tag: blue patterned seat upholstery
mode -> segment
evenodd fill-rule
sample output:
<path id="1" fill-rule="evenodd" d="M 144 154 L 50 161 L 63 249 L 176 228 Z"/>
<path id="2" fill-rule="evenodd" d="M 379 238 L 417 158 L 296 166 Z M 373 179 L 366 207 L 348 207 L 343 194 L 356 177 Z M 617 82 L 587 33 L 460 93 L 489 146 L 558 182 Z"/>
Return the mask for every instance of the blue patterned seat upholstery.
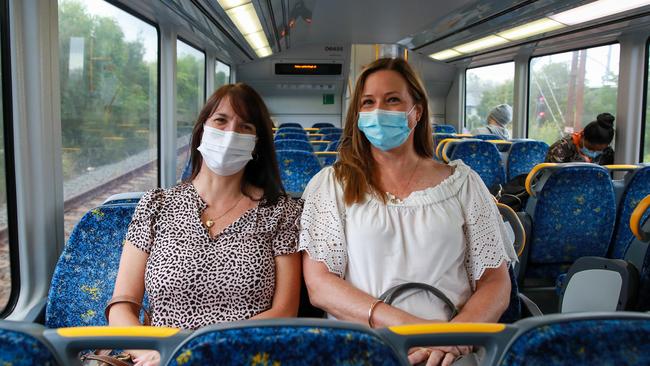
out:
<path id="1" fill-rule="evenodd" d="M 332 141 L 329 143 L 325 151 L 329 151 L 331 152 L 336 151 L 338 150 L 339 142 L 340 144 L 340 139 L 337 140 L 333 141 Z"/>
<path id="2" fill-rule="evenodd" d="M 434 157 L 435 155 L 436 150 L 437 152 L 438 144 L 443 140 L 449 138 L 455 138 L 456 136 L 455 134 L 435 133 L 433 135 L 433 145 Z"/>
<path id="3" fill-rule="evenodd" d="M 340 140 L 341 136 L 341 132 L 333 132 L 325 134 L 322 138 L 322 140 L 329 141 L 336 141 Z"/>
<path id="4" fill-rule="evenodd" d="M 650 165 L 637 169 L 629 173 L 625 177 L 625 186 L 617 210 L 617 219 L 613 237 L 610 249 L 609 258 L 623 259 L 626 252 L 633 239 L 633 235 L 630 226 L 630 219 L 632 212 L 640 201 L 645 197 L 650 194 Z"/>
<path id="5" fill-rule="evenodd" d="M 334 124 L 330 123 L 314 123 L 312 126 L 312 128 L 320 128 L 318 129 L 325 128 L 335 128 Z"/>
<path id="6" fill-rule="evenodd" d="M 375 334 L 358 329 L 349 329 L 325 326 L 303 326 L 298 325 L 258 326 L 244 326 L 228 328 L 211 327 L 199 331 L 184 343 L 172 356 L 169 365 L 176 366 L 211 365 L 280 365 L 284 366 L 305 365 L 403 365 L 403 361 L 395 354 L 392 347 Z"/>
<path id="7" fill-rule="evenodd" d="M 277 130 L 276 133 L 291 133 L 308 134 L 306 133 L 308 132 L 301 128 L 289 127 L 282 127 Z"/>
<path id="8" fill-rule="evenodd" d="M 301 124 L 299 123 L 282 123 L 277 127 L 282 128 L 286 128 L 284 127 L 291 128 L 298 128 L 302 129 L 303 128 Z"/>
<path id="9" fill-rule="evenodd" d="M 490 134 L 476 134 L 478 135 L 473 135 L 472 138 L 483 140 L 502 140 L 502 138 L 496 135 Z"/>
<path id="10" fill-rule="evenodd" d="M 23 324 L 14 322 L 0 321 L 0 365 L 23 366 L 41 365 L 48 366 L 53 366 L 59 364 L 56 359 L 53 352 L 48 345 L 47 346 L 37 333 L 42 333 L 42 326 L 34 324 Z"/>
<path id="11" fill-rule="evenodd" d="M 323 134 L 326 135 L 332 133 L 342 133 L 342 129 L 337 127 L 327 127 L 323 128 L 320 128 L 318 132 L 319 134 Z"/>
<path id="12" fill-rule="evenodd" d="M 312 177 L 321 170 L 321 165 L 317 157 L 313 152 L 309 152 L 294 150 L 277 150 L 276 152 L 282 180 L 284 187 L 287 192 L 302 192 Z"/>
<path id="13" fill-rule="evenodd" d="M 496 185 L 505 183 L 505 174 L 500 154 L 495 145 L 486 141 L 468 139 L 466 140 L 460 140 L 451 142 L 456 146 L 451 152 L 450 161 L 459 159 L 479 174 L 486 186 L 489 188 L 495 187 Z"/>
<path id="14" fill-rule="evenodd" d="M 61 255 L 54 271 L 47 301 L 45 326 L 52 328 L 79 326 L 98 326 L 107 324 L 104 315 L 104 309 L 112 295 L 124 239 L 136 204 L 118 204 L 98 207 L 86 213 L 74 229 Z"/>
<path id="15" fill-rule="evenodd" d="M 616 213 L 614 190 L 608 171 L 601 166 L 585 163 L 568 163 L 566 164 L 553 164 L 539 171 L 540 181 L 533 190 L 534 195 L 530 197 L 526 209 L 533 221 L 525 278 L 547 281 L 552 286 L 559 274 L 565 273 L 577 258 L 585 256 L 606 256 L 612 235 Z"/>
<path id="16" fill-rule="evenodd" d="M 613 314 L 594 316 L 551 316 L 538 319 L 527 319 L 516 324 L 524 329 L 510 345 L 498 365 L 518 366 L 523 365 L 529 366 L 556 365 L 579 366 L 604 365 L 650 365 L 650 317 L 643 314 Z"/>
<path id="17" fill-rule="evenodd" d="M 303 140 L 308 142 L 309 138 L 307 134 L 299 133 L 291 133 L 277 132 L 275 135 L 274 140 L 276 141 L 284 139 L 294 139 Z"/>
<path id="18" fill-rule="evenodd" d="M 549 148 L 548 144 L 542 141 L 530 140 L 518 140 L 513 142 L 509 151 L 506 163 L 506 172 L 507 180 L 509 181 L 519 175 L 524 174 L 528 174 L 532 169 L 536 165 L 544 162 Z"/>
<path id="19" fill-rule="evenodd" d="M 452 125 L 441 124 L 441 125 L 435 124 L 437 125 L 433 125 L 433 132 L 436 133 L 454 134 L 457 132 L 455 127 Z"/>
<path id="20" fill-rule="evenodd" d="M 309 142 L 304 140 L 290 139 L 284 139 L 280 140 L 275 140 L 275 146 L 276 150 L 295 150 L 306 151 L 310 152 L 313 151 L 313 147 Z"/>

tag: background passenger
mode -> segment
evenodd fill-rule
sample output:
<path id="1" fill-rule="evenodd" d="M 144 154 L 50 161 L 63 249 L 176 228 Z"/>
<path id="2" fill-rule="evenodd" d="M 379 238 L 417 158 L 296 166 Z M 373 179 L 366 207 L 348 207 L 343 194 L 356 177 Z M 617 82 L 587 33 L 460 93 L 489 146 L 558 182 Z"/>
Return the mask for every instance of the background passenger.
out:
<path id="1" fill-rule="evenodd" d="M 155 189 L 146 193 L 139 202 L 127 234 L 113 295 L 114 299 L 127 296 L 141 302 L 145 288 L 148 296 L 153 325 L 195 330 L 206 325 L 239 320 L 297 316 L 301 270 L 301 260 L 297 250 L 299 220 L 302 209 L 302 201 L 291 200 L 283 190 L 273 144 L 272 125 L 267 108 L 258 94 L 249 86 L 239 83 L 220 87 L 210 98 L 200 113 L 192 133 L 191 144 L 192 173 L 188 180 L 168 189 Z M 138 325 L 139 307 L 127 302 L 116 302 L 110 308 L 109 323 L 112 327 Z M 150 351 L 132 351 L 141 365 L 148 361 L 159 362 L 157 353 Z"/>
<path id="2" fill-rule="evenodd" d="M 486 119 L 486 125 L 472 130 L 471 134 L 475 135 L 482 134 L 491 134 L 499 136 L 502 140 L 510 140 L 510 134 L 506 127 L 512 120 L 512 107 L 507 104 L 501 104 L 492 109 L 489 113 Z"/>
<path id="3" fill-rule="evenodd" d="M 338 161 L 334 166 L 325 168 L 311 180 L 304 193 L 305 205 L 301 221 L 300 250 L 307 252 L 303 254 L 304 275 L 311 302 L 335 318 L 380 327 L 409 323 L 436 322 L 496 322 L 508 306 L 510 287 L 507 264 L 516 257 L 514 249 L 503 241 L 503 225 L 494 201 L 478 175 L 458 160 L 446 165 L 434 161 L 427 99 L 422 83 L 403 59 L 379 59 L 368 66 L 359 77 L 347 115 Z M 450 310 L 438 299 L 425 292 L 416 292 L 400 298 L 391 306 L 378 301 L 377 297 L 390 288 L 404 282 L 421 282 L 437 287 L 460 309 L 460 313 L 452 319 Z M 461 354 L 469 352 L 467 347 L 420 348 L 408 357 L 413 364 L 426 360 L 436 365 L 443 357 L 447 365 Z"/>
<path id="4" fill-rule="evenodd" d="M 614 136 L 614 130 L 613 125 L 615 120 L 614 116 L 608 113 L 602 113 L 597 116 L 597 120 L 591 122 L 580 132 L 574 133 L 557 141 L 550 147 L 545 161 L 555 163 L 580 162 L 594 163 L 601 165 L 613 164 L 614 160 L 614 150 L 609 146 Z"/>

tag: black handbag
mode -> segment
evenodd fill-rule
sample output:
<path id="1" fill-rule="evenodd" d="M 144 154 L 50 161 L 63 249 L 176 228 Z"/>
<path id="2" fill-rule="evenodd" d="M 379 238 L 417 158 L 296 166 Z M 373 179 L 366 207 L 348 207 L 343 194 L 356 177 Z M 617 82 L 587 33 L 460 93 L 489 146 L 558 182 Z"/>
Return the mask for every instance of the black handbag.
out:
<path id="1" fill-rule="evenodd" d="M 391 305 L 394 300 L 401 294 L 405 291 L 413 289 L 423 290 L 431 293 L 437 297 L 445 303 L 451 310 L 451 318 L 454 318 L 459 312 L 457 308 L 449 298 L 441 291 L 433 286 L 423 283 L 413 282 L 410 282 L 398 285 L 397 285 L 389 289 L 382 294 L 378 299 L 382 301 L 386 304 Z"/>

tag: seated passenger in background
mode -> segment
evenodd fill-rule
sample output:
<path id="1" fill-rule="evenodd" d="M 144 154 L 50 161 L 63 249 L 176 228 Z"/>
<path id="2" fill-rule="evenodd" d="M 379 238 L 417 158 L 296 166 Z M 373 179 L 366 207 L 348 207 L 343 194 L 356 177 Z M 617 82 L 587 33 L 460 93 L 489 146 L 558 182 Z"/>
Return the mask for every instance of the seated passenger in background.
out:
<path id="1" fill-rule="evenodd" d="M 603 165 L 613 164 L 614 160 L 614 150 L 609 146 L 614 136 L 614 130 L 613 126 L 615 117 L 608 113 L 602 113 L 597 116 L 597 120 L 591 122 L 580 132 L 574 133 L 566 137 L 559 140 L 550 146 L 546 158 L 546 162 L 558 163 L 579 162 L 585 162 Z"/>
<path id="2" fill-rule="evenodd" d="M 347 115 L 338 160 L 333 167 L 326 167 L 311 180 L 303 195 L 305 202 L 302 218 L 299 249 L 303 251 L 303 270 L 311 302 L 335 318 L 376 327 L 383 327 L 409 323 L 438 322 L 497 322 L 509 304 L 510 283 L 507 266 L 516 256 L 512 246 L 503 242 L 504 227 L 494 201 L 479 176 L 459 160 L 446 165 L 433 160 L 432 143 L 428 101 L 422 83 L 405 60 L 399 59 L 379 59 L 368 66 L 359 77 Z M 444 303 L 427 292 L 416 292 L 400 298 L 391 307 L 376 298 L 393 286 L 407 282 L 421 282 L 437 287 L 461 310 L 453 319 Z M 468 347 L 419 348 L 408 357 L 413 364 L 428 360 L 436 365 L 444 359 L 446 365 L 462 353 L 470 352 Z"/>
<path id="3" fill-rule="evenodd" d="M 119 302 L 126 297 L 141 303 L 145 289 L 149 300 L 152 325 L 194 330 L 207 325 L 238 320 L 296 316 L 299 303 L 301 261 L 297 248 L 302 201 L 291 200 L 283 191 L 273 143 L 272 125 L 267 108 L 259 95 L 249 86 L 239 83 L 220 87 L 210 98 L 202 110 L 193 129 L 191 140 L 192 175 L 186 181 L 168 189 L 155 189 L 148 192 L 140 200 L 127 233 L 112 300 L 108 309 L 110 326 L 127 326 L 140 325 L 138 318 L 139 307 L 128 302 Z M 131 353 L 137 357 L 137 365 L 157 364 L 160 358 L 156 352 L 135 350 Z"/>
<path id="4" fill-rule="evenodd" d="M 512 107 L 507 104 L 501 104 L 491 110 L 486 119 L 486 125 L 472 130 L 471 135 L 488 134 L 498 135 L 502 140 L 510 140 L 510 135 L 506 127 L 512 120 Z"/>

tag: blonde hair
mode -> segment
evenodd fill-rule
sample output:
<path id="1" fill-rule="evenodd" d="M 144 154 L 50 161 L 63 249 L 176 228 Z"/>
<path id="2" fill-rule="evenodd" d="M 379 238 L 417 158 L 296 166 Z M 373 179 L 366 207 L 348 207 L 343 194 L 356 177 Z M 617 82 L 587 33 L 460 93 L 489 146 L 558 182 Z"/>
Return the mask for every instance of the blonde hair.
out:
<path id="1" fill-rule="evenodd" d="M 371 153 L 370 143 L 363 133 L 359 130 L 357 123 L 362 94 L 367 78 L 375 72 L 383 70 L 390 70 L 399 73 L 404 79 L 407 84 L 409 92 L 415 104 L 420 105 L 423 113 L 415 127 L 413 142 L 416 154 L 422 157 L 431 159 L 433 155 L 433 148 L 432 131 L 429 122 L 429 115 L 428 100 L 423 83 L 406 61 L 399 58 L 383 58 L 375 61 L 366 67 L 358 78 L 347 114 L 339 148 L 339 159 L 334 165 L 335 175 L 343 187 L 345 204 L 349 205 L 362 202 L 366 193 L 374 193 L 386 203 L 386 195 L 378 188 L 375 163 Z"/>

